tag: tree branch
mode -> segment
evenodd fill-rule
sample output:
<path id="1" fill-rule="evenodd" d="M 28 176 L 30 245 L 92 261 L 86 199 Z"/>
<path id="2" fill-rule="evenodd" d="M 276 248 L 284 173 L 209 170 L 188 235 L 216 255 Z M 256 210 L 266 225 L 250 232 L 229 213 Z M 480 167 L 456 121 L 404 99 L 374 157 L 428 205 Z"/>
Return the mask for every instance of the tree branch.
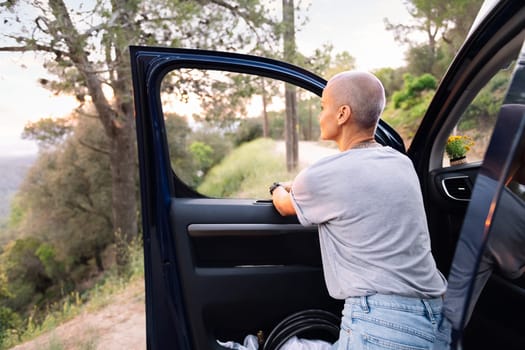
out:
<path id="1" fill-rule="evenodd" d="M 67 53 L 58 49 L 52 47 L 39 44 L 33 44 L 35 45 L 28 44 L 30 45 L 22 46 L 8 46 L 0 47 L 0 51 L 7 52 L 20 52 L 39 51 L 48 52 L 56 54 L 61 56 L 66 55 L 67 55 Z"/>
<path id="2" fill-rule="evenodd" d="M 262 40 L 254 24 L 251 20 L 250 15 L 244 11 L 238 5 L 234 5 L 230 4 L 223 0 L 198 0 L 199 3 L 204 6 L 208 3 L 214 4 L 227 10 L 232 13 L 233 16 L 237 16 L 241 18 L 251 30 L 255 34 L 258 43 L 262 43 Z M 262 21 L 268 24 L 273 25 L 274 23 L 266 20 Z"/>
<path id="3" fill-rule="evenodd" d="M 98 76 L 91 72 L 95 71 L 92 64 L 88 58 L 88 53 L 84 50 L 85 38 L 80 36 L 70 17 L 66 6 L 63 0 L 50 0 L 49 4 L 53 14 L 57 21 L 56 28 L 50 32 L 56 38 L 64 36 L 59 33 L 68 33 L 64 38 L 65 44 L 69 50 L 68 55 L 76 67 L 82 74 L 90 95 L 104 127 L 106 134 L 111 137 L 115 130 L 115 123 L 117 119 L 117 114 L 111 107 L 103 92 L 100 80 Z"/>
<path id="4" fill-rule="evenodd" d="M 79 144 L 93 151 L 104 154 L 108 156 L 110 155 L 110 152 L 107 150 L 102 149 L 95 146 L 91 145 L 80 139 L 78 139 Z"/>
<path id="5" fill-rule="evenodd" d="M 97 113 L 93 114 L 88 112 L 83 109 L 84 105 L 83 103 L 75 109 L 75 111 L 79 116 L 94 119 L 99 119 L 99 117 Z"/>
<path id="6" fill-rule="evenodd" d="M 66 200 L 68 201 L 65 201 L 65 204 L 71 208 L 76 209 L 82 212 L 90 214 L 95 215 L 102 218 L 105 221 L 111 226 L 112 222 L 111 221 L 105 214 L 94 209 L 87 208 L 83 206 L 75 201 L 70 200 Z"/>

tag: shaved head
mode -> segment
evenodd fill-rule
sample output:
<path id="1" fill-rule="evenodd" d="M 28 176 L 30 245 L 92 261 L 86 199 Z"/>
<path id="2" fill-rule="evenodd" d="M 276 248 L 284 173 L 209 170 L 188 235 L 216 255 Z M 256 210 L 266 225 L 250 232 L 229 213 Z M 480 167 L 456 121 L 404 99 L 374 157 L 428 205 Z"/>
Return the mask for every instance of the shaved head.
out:
<path id="1" fill-rule="evenodd" d="M 361 71 L 346 71 L 338 74 L 332 77 L 328 82 L 325 90 L 328 90 L 338 105 L 349 105 L 355 122 L 362 128 L 375 128 L 385 105 L 385 94 L 383 86 L 377 77 L 370 73 Z"/>

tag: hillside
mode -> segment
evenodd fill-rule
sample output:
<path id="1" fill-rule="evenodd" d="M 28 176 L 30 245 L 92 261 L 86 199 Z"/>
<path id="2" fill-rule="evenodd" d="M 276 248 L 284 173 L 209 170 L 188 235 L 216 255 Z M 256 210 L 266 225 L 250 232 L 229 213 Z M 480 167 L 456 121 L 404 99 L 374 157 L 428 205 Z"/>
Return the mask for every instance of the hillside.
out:
<path id="1" fill-rule="evenodd" d="M 23 180 L 28 170 L 35 160 L 37 155 L 27 155 L 25 156 L 0 156 L 0 172 L 1 176 L 0 179 L 0 223 L 9 215 L 10 204 L 10 200 L 16 192 Z"/>

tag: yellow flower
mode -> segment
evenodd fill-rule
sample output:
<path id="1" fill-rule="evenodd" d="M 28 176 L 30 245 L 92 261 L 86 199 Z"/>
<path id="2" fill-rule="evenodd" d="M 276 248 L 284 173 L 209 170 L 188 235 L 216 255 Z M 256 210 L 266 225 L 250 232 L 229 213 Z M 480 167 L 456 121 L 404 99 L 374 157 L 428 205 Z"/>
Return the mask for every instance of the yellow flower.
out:
<path id="1" fill-rule="evenodd" d="M 471 148 L 474 144 L 473 140 L 470 137 L 462 135 L 452 135 L 448 138 L 445 150 L 447 154 L 450 159 L 456 159 L 461 158 L 466 156 L 466 154 Z"/>

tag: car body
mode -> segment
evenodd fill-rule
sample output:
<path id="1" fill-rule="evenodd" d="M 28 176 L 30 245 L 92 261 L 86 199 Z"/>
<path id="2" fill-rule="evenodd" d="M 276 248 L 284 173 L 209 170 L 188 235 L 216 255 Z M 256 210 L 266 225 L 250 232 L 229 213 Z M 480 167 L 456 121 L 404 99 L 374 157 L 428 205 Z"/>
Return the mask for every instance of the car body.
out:
<path id="1" fill-rule="evenodd" d="M 235 72 L 288 83 L 319 96 L 326 83 L 324 79 L 293 65 L 261 57 L 212 51 L 148 47 L 130 47 L 136 108 L 145 262 L 147 338 L 148 349 L 221 349 L 216 340 L 241 340 L 246 334 L 267 334 L 285 317 L 302 310 L 321 309 L 340 315 L 341 301 L 330 298 L 324 285 L 316 227 L 301 227 L 295 217 L 281 217 L 266 198 L 243 199 L 215 198 L 200 194 L 185 183 L 170 162 L 170 149 L 162 103 L 162 82 L 168 73 L 182 69 Z M 465 330 L 458 329 L 464 349 L 498 348 L 517 349 L 525 348 L 525 278 L 511 279 L 495 270 L 479 298 L 472 297 L 480 260 L 490 235 L 502 192 L 510 173 L 524 149 L 525 114 L 521 108 L 525 105 L 525 59 L 524 42 L 525 4 L 520 1 L 499 1 L 478 21 L 443 78 L 412 142 L 406 151 L 402 139 L 382 120 L 375 137 L 379 142 L 406 153 L 413 162 L 421 183 L 435 260 L 445 276 L 457 266 L 463 273 L 452 275 L 452 284 L 463 286 L 455 302 L 460 311 L 463 325 L 475 300 L 476 307 Z M 446 140 L 478 93 L 502 68 L 506 69 L 510 62 L 514 65 L 505 86 L 506 93 L 502 105 L 516 105 L 519 109 L 508 112 L 504 109 L 498 113 L 483 160 L 456 166 L 444 166 L 443 156 Z M 525 244 L 518 239 L 506 253 L 525 249 Z M 476 181 L 480 176 L 492 180 L 482 190 Z"/>

